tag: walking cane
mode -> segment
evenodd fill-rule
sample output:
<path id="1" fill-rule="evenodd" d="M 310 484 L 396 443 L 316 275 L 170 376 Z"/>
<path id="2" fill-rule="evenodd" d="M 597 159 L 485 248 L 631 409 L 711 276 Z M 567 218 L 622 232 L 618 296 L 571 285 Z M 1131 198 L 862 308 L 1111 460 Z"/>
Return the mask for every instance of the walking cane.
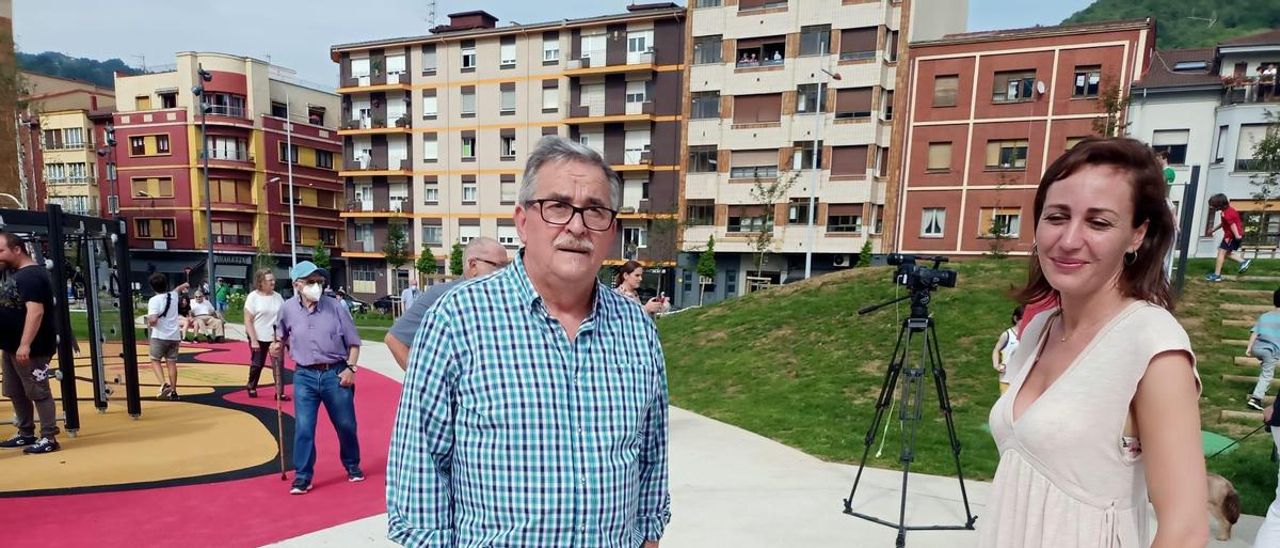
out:
<path id="1" fill-rule="evenodd" d="M 287 481 L 287 476 L 286 472 L 283 448 L 283 423 L 281 402 L 281 398 L 283 386 L 283 355 L 275 357 L 272 357 L 275 380 L 277 387 L 275 399 L 278 423 L 277 433 L 276 434 L 278 445 L 281 475 L 281 481 Z"/>

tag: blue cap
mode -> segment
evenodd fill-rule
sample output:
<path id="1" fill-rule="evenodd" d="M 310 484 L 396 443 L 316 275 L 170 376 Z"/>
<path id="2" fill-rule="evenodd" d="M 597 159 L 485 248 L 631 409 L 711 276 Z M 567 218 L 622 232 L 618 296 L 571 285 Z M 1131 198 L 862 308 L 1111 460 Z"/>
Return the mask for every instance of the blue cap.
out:
<path id="1" fill-rule="evenodd" d="M 300 280 L 305 278 L 317 272 L 327 280 L 330 274 L 324 269 L 319 267 L 310 261 L 302 261 L 293 266 L 290 271 L 290 278 L 293 280 Z"/>

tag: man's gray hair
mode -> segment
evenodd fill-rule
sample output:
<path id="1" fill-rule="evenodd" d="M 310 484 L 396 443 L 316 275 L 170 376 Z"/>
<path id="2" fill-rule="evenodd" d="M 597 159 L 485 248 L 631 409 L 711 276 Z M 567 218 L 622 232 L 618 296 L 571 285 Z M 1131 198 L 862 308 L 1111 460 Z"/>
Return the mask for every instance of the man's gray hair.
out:
<path id="1" fill-rule="evenodd" d="M 518 197 L 519 203 L 527 205 L 534 197 L 537 173 L 543 165 L 552 162 L 576 161 L 592 165 L 601 169 L 610 188 L 610 208 L 620 209 L 622 197 L 622 181 L 618 175 L 596 151 L 586 146 L 563 137 L 552 135 L 542 138 L 528 157 Z"/>
<path id="2" fill-rule="evenodd" d="M 505 253 L 505 248 L 495 239 L 488 237 L 475 237 L 470 240 L 464 249 L 463 260 L 465 261 L 476 257 L 481 250 L 487 247 L 492 247 L 501 250 Z"/>

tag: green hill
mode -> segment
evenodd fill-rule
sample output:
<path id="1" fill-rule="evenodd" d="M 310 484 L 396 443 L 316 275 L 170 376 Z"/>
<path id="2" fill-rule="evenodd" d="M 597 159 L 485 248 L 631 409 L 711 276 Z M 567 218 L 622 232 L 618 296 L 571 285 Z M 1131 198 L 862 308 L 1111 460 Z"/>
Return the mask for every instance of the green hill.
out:
<path id="1" fill-rule="evenodd" d="M 891 269 L 871 268 L 837 273 L 662 318 L 658 323 L 666 355 L 672 404 L 744 428 L 829 461 L 857 463 L 899 327 L 899 315 L 908 313 L 904 303 L 860 318 L 855 310 L 902 294 L 901 288 L 890 283 Z M 1025 280 L 1025 260 L 1012 259 L 959 262 L 959 287 L 937 291 L 932 307 L 948 379 L 966 478 L 991 479 L 998 459 L 994 443 L 985 428 L 989 409 L 998 397 L 997 377 L 989 357 L 996 338 L 1007 326 L 1013 305 L 1009 290 Z M 1244 316 L 1220 309 L 1222 302 L 1270 304 L 1270 295 L 1232 293 L 1230 289 L 1275 289 L 1275 281 L 1207 283 L 1201 279 L 1212 264 L 1197 260 L 1188 268 L 1190 278 L 1177 315 L 1192 337 L 1205 392 L 1201 401 L 1203 429 L 1235 438 L 1251 431 L 1257 422 L 1222 420 L 1221 410 L 1247 411 L 1242 402 L 1252 384 L 1225 380 L 1222 375 L 1256 376 L 1258 368 L 1236 365 L 1233 360 L 1244 352 L 1234 341 L 1247 338 L 1248 327 L 1227 327 L 1222 321 Z M 1234 451 L 1209 462 L 1210 468 L 1235 482 L 1248 513 L 1264 514 L 1276 487 L 1276 465 L 1269 460 L 1270 437 L 1256 434 Z M 924 419 L 918 433 L 916 471 L 954 476 L 945 428 L 931 384 L 927 378 Z M 890 468 L 897 466 L 900 435 L 897 421 L 892 419 L 882 457 L 868 460 L 873 467 Z M 1280 261 L 1261 261 L 1249 274 L 1280 274 Z"/>
<path id="2" fill-rule="evenodd" d="M 18 66 L 23 70 L 36 73 L 91 82 L 101 87 L 114 89 L 114 74 L 118 72 L 128 75 L 141 74 L 141 70 L 129 66 L 117 58 L 101 61 L 85 58 L 73 58 L 61 53 L 48 51 L 38 54 L 17 52 Z"/>
<path id="3" fill-rule="evenodd" d="M 1062 23 L 1080 23 L 1154 16 L 1157 23 L 1157 48 L 1164 49 L 1213 46 L 1222 40 L 1269 30 L 1280 27 L 1280 4 L 1273 0 L 1096 0 L 1093 4 L 1068 18 Z"/>

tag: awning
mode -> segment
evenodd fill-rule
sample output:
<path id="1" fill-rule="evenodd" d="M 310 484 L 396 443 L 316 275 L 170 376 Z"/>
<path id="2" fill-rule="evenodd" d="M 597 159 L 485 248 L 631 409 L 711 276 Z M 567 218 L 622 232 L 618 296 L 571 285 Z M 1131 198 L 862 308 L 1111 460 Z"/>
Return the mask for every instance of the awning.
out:
<path id="1" fill-rule="evenodd" d="M 225 279 L 242 280 L 247 280 L 247 269 L 245 265 L 231 265 L 215 264 L 215 278 L 220 277 Z"/>

